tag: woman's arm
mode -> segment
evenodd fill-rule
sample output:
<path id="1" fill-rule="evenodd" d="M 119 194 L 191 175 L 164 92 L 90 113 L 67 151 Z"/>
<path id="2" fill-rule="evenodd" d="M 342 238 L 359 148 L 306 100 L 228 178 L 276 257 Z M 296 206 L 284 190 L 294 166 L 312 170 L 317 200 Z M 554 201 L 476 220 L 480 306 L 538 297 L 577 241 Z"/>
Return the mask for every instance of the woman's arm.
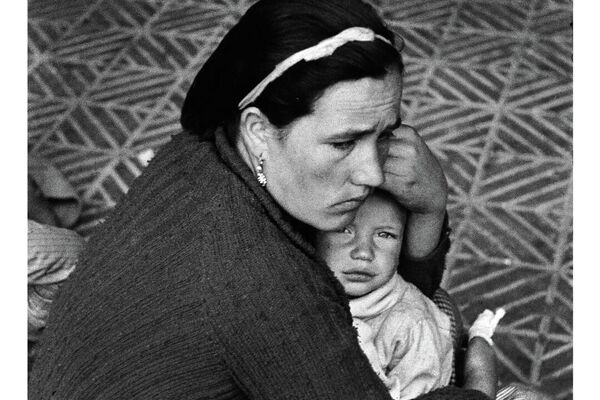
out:
<path id="1" fill-rule="evenodd" d="M 401 252 L 398 271 L 405 280 L 413 284 L 423 293 L 429 298 L 433 298 L 434 293 L 438 289 L 442 279 L 445 267 L 445 261 L 446 255 L 450 247 L 450 234 L 451 230 L 448 226 L 447 214 L 442 224 L 442 230 L 437 247 L 426 256 L 419 258 L 410 257 L 406 252 Z"/>
<path id="2" fill-rule="evenodd" d="M 439 163 L 424 141 L 412 127 L 403 125 L 394 132 L 394 137 L 390 139 L 388 154 L 384 166 L 385 181 L 381 188 L 390 192 L 409 212 L 405 235 L 405 250 L 410 257 L 423 257 L 430 253 L 436 246 L 441 232 L 446 208 L 448 188 L 443 171 Z"/>
<path id="3" fill-rule="evenodd" d="M 406 280 L 416 285 L 422 292 L 431 297 L 439 285 L 443 273 L 445 256 L 449 248 L 449 233 L 446 209 L 448 186 L 443 172 L 439 163 L 424 141 L 412 127 L 402 125 L 390 140 L 388 154 L 384 167 L 385 182 L 381 187 L 392 194 L 408 211 L 403 247 L 400 263 L 399 272 Z"/>

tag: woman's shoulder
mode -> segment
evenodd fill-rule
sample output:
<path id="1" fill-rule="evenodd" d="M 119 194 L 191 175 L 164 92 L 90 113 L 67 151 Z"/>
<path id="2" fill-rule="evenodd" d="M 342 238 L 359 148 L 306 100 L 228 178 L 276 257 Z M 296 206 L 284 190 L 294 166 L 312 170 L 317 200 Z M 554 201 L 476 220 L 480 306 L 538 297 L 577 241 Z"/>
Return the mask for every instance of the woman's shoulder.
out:
<path id="1" fill-rule="evenodd" d="M 205 219 L 218 218 L 221 212 L 226 214 L 233 208 L 240 209 L 253 202 L 247 201 L 248 191 L 243 184 L 227 166 L 219 156 L 214 142 L 199 140 L 194 136 L 184 132 L 172 137 L 171 141 L 163 145 L 139 177 L 135 179 L 128 192 L 118 203 L 108 221 L 118 220 L 121 226 L 129 227 L 135 224 L 147 224 L 146 229 L 152 230 L 152 226 L 156 221 L 163 220 L 171 221 L 183 226 L 192 222 L 199 217 Z"/>
<path id="2" fill-rule="evenodd" d="M 121 263 L 138 264 L 140 254 L 147 255 L 152 263 L 158 262 L 159 258 L 150 256 L 161 252 L 163 262 L 173 262 L 177 255 L 198 248 L 210 255 L 215 252 L 207 245 L 213 235 L 227 236 L 229 232 L 242 230 L 258 218 L 258 211 L 242 198 L 249 197 L 246 189 L 220 159 L 213 142 L 201 142 L 187 134 L 179 134 L 162 147 L 143 172 L 133 183 L 128 192 L 119 202 L 105 221 L 97 227 L 90 241 L 87 253 L 91 253 L 93 261 L 108 256 L 114 263 L 118 257 Z"/>
<path id="3" fill-rule="evenodd" d="M 156 164 L 152 161 L 144 173 L 148 175 L 147 182 L 156 186 L 157 179 L 168 182 L 173 186 L 177 186 L 177 190 L 185 196 L 177 196 L 180 200 L 193 202 L 194 214 L 205 214 L 219 218 L 220 213 L 227 214 L 231 213 L 236 214 L 240 212 L 248 213 L 251 209 L 258 210 L 258 203 L 248 185 L 222 157 L 213 141 L 201 141 L 193 135 L 183 133 L 173 137 L 171 142 L 164 146 L 157 155 Z M 240 222 L 244 222 L 244 218 L 240 218 Z"/>
<path id="4" fill-rule="evenodd" d="M 188 135 L 175 138 L 162 148 L 92 242 L 88 259 L 98 270 L 107 268 L 98 264 L 110 264 L 110 269 L 146 272 L 157 271 L 168 280 L 195 280 L 200 292 L 223 293 L 258 293 L 264 288 L 279 289 L 284 285 L 295 286 L 304 274 L 312 274 L 319 268 L 304 248 L 291 238 L 293 234 L 283 219 L 274 217 L 273 204 L 269 204 L 250 188 L 251 184 L 240 177 L 220 156 L 213 143 L 200 141 Z"/>

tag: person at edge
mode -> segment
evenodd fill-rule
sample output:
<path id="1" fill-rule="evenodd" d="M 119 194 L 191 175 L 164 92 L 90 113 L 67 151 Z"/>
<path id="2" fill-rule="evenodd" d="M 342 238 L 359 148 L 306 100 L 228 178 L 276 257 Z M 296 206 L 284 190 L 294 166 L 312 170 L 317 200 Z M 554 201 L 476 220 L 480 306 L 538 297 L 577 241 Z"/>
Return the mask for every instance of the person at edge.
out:
<path id="1" fill-rule="evenodd" d="M 29 399 L 388 399 L 390 395 L 359 346 L 344 289 L 314 249 L 314 230 L 338 230 L 352 221 L 358 208 L 376 187 L 386 190 L 408 211 L 400 274 L 430 297 L 439 286 L 449 244 L 446 214 L 447 186 L 442 169 L 420 136 L 400 120 L 403 64 L 394 37 L 371 6 L 359 0 L 263 0 L 253 4 L 225 37 L 197 74 L 183 103 L 181 121 L 184 131 L 162 147 L 104 224 L 98 227 L 74 271 L 59 292 L 29 378 Z M 471 388 L 444 387 L 418 397 L 422 399 L 487 399 L 486 394 Z"/>

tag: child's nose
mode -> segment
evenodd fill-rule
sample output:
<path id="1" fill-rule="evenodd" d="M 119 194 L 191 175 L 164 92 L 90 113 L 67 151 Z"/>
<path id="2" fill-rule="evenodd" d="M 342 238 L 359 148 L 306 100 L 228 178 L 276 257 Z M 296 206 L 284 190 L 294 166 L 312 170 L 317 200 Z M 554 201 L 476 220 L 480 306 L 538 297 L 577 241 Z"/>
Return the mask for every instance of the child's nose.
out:
<path id="1" fill-rule="evenodd" d="M 363 238 L 359 238 L 352 249 L 350 254 L 352 258 L 357 260 L 372 261 L 374 257 L 373 247 L 371 241 L 367 239 Z"/>

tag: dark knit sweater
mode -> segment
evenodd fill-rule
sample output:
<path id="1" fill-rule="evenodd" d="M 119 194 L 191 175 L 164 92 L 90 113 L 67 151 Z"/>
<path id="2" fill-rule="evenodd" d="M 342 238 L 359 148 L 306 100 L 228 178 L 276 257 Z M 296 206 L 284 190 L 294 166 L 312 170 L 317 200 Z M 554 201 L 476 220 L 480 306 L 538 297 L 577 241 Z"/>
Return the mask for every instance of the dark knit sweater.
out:
<path id="1" fill-rule="evenodd" d="M 255 180 L 249 169 L 221 133 L 214 144 L 183 134 L 176 137 L 161 150 L 87 247 L 79 266 L 64 285 L 54 305 L 45 337 L 30 377 L 30 399 L 178 399 L 389 399 L 387 392 L 358 345 L 346 297 L 330 270 L 318 258 L 303 233 L 307 228 L 286 214 Z M 421 399 L 486 399 L 480 392 L 445 387 Z"/>

